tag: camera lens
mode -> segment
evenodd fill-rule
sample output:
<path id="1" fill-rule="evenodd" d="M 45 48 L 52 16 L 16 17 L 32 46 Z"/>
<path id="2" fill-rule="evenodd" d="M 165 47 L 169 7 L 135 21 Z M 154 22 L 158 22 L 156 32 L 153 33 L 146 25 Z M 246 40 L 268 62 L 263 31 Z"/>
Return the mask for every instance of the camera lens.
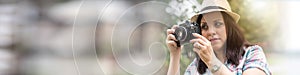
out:
<path id="1" fill-rule="evenodd" d="M 182 41 L 184 41 L 187 37 L 187 32 L 186 28 L 185 28 L 181 26 L 179 26 L 175 31 L 175 35 L 177 36 L 175 36 L 177 40 Z"/>

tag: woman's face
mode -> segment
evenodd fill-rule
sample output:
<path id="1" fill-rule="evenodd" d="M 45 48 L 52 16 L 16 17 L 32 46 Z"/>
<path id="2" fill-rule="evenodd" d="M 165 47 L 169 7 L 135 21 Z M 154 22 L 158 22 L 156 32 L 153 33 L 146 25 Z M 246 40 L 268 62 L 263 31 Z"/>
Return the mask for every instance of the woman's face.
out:
<path id="1" fill-rule="evenodd" d="M 225 23 L 222 16 L 221 12 L 210 12 L 212 13 L 203 14 L 203 19 L 202 17 L 200 25 L 202 29 L 202 35 L 208 39 L 211 43 L 214 50 L 219 50 L 224 48 L 224 45 L 227 39 L 225 24 Z"/>

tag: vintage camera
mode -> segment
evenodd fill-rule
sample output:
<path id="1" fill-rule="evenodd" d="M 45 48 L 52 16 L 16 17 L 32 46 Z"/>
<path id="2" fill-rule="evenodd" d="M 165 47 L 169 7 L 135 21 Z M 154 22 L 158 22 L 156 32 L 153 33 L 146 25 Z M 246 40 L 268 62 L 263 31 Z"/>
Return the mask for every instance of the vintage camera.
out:
<path id="1" fill-rule="evenodd" d="M 187 21 L 185 23 L 181 24 L 178 25 L 180 26 L 175 29 L 175 34 L 174 32 L 175 38 L 179 41 L 174 41 L 177 43 L 177 47 L 180 47 L 180 45 L 183 45 L 188 43 L 191 39 L 196 38 L 191 34 L 194 33 L 199 33 L 201 36 L 201 30 L 200 25 L 195 22 L 191 22 Z"/>

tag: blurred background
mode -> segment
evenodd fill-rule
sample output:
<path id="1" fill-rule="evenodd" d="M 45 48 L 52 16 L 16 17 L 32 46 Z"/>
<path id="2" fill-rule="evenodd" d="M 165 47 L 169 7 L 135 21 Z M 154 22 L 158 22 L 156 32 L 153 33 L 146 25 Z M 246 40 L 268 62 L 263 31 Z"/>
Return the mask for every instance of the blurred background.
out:
<path id="1" fill-rule="evenodd" d="M 0 0 L 0 75 L 92 75 L 119 75 L 146 74 L 165 75 L 167 71 L 169 62 L 169 53 L 165 44 L 166 30 L 173 25 L 187 20 L 198 12 L 199 4 L 203 0 Z M 269 67 L 274 75 L 296 75 L 300 73 L 297 69 L 300 65 L 300 48 L 299 43 L 300 34 L 299 25 L 300 1 L 294 0 L 228 0 L 231 6 L 233 11 L 241 15 L 240 24 L 246 37 L 250 42 L 255 43 L 263 47 L 265 53 L 270 66 Z M 192 50 L 191 45 L 186 45 L 182 51 L 181 64 L 181 75 L 194 57 Z"/>

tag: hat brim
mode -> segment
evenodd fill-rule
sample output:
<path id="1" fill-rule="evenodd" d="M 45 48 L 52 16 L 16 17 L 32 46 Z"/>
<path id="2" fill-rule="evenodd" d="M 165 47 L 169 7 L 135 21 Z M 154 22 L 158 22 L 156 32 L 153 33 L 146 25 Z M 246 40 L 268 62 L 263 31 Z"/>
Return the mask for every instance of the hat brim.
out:
<path id="1" fill-rule="evenodd" d="M 240 18 L 241 17 L 237 14 L 233 12 L 223 10 L 217 9 L 210 9 L 212 10 L 203 11 L 198 14 L 193 16 L 191 19 L 192 22 L 196 22 L 199 15 L 200 14 L 204 14 L 217 11 L 221 11 L 225 12 L 233 18 L 236 23 L 238 23 L 238 22 Z"/>

